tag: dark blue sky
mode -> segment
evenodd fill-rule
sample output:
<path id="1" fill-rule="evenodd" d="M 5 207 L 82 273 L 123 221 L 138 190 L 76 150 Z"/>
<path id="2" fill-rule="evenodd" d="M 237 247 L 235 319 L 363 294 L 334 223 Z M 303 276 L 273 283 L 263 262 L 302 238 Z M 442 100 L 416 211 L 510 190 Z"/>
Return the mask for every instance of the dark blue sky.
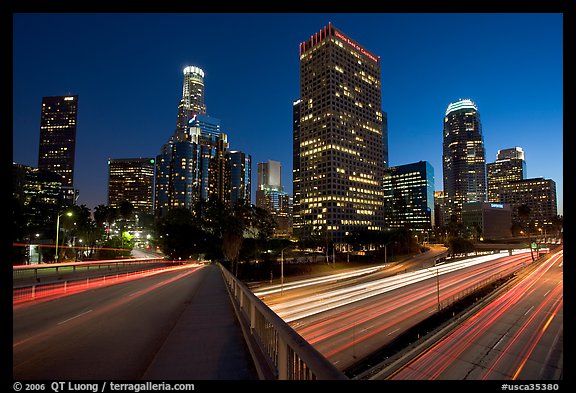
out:
<path id="1" fill-rule="evenodd" d="M 426 160 L 434 167 L 436 190 L 442 190 L 442 137 L 443 117 L 448 104 L 461 98 L 470 98 L 476 103 L 481 114 L 487 162 L 494 162 L 498 149 L 521 146 L 526 154 L 528 177 L 542 177 L 556 181 L 559 214 L 563 214 L 563 15 L 550 13 L 502 14 L 284 14 L 14 14 L 13 87 L 13 161 L 32 166 L 37 166 L 41 101 L 43 96 L 79 94 L 79 105 L 75 173 L 75 185 L 80 191 L 79 203 L 90 207 L 107 203 L 107 158 L 154 157 L 175 129 L 178 102 L 182 94 L 183 68 L 187 65 L 197 65 L 205 71 L 205 99 L 208 114 L 219 119 L 232 149 L 248 152 L 253 158 L 253 191 L 256 183 L 257 163 L 270 159 L 281 161 L 283 182 L 286 190 L 292 193 L 292 101 L 299 96 L 299 68 L 298 45 L 330 22 L 373 53 L 381 57 L 383 110 L 388 113 L 390 166 Z"/>

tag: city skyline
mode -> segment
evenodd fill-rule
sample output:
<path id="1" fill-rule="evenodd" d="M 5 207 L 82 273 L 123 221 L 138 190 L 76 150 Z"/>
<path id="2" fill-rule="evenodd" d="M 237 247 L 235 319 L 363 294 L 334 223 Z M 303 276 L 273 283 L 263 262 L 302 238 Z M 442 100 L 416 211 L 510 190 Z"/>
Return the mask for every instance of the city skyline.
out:
<path id="1" fill-rule="evenodd" d="M 232 148 L 252 155 L 252 195 L 254 200 L 257 174 L 255 165 L 270 160 L 280 161 L 283 167 L 282 182 L 287 193 L 292 194 L 292 103 L 299 95 L 298 44 L 330 22 L 373 53 L 382 57 L 382 110 L 388 114 L 389 167 L 427 160 L 434 168 L 436 190 L 442 190 L 442 125 L 446 107 L 461 98 L 468 98 L 476 103 L 481 114 L 487 163 L 496 162 L 496 151 L 519 146 L 526 152 L 527 178 L 542 177 L 556 181 L 558 214 L 563 214 L 562 53 L 562 14 L 244 14 L 185 15 L 160 14 L 14 14 L 13 162 L 37 167 L 41 100 L 45 96 L 73 94 L 79 97 L 75 176 L 75 186 L 80 191 L 78 202 L 91 208 L 107 202 L 107 159 L 156 156 L 173 131 L 181 91 L 183 69 L 188 66 L 200 67 L 205 73 L 205 103 L 210 115 L 219 119 Z M 64 57 L 55 47 L 45 47 L 37 37 L 49 25 L 56 35 L 74 31 Z M 185 22 L 196 24 L 201 37 L 188 49 L 182 44 Z M 104 22 L 108 27 L 106 33 L 96 29 Z M 467 29 L 478 34 L 453 34 Z M 490 31 L 472 28 L 489 24 Z"/>

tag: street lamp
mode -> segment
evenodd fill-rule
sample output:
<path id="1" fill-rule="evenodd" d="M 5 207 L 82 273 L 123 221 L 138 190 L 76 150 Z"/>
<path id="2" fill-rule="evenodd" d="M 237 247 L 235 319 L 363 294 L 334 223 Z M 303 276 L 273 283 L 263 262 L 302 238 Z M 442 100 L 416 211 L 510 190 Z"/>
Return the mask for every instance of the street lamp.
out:
<path id="1" fill-rule="evenodd" d="M 59 258 L 58 257 L 58 253 L 59 231 L 59 227 L 60 217 L 64 215 L 71 216 L 72 216 L 72 212 L 65 212 L 67 213 L 63 213 L 57 216 L 56 238 L 56 245 L 55 249 L 56 251 L 55 262 L 57 263 Z"/>
<path id="2" fill-rule="evenodd" d="M 284 250 L 291 247 L 292 246 L 287 246 L 281 250 L 281 296 L 283 295 L 283 291 L 284 275 L 284 259 L 283 254 Z"/>

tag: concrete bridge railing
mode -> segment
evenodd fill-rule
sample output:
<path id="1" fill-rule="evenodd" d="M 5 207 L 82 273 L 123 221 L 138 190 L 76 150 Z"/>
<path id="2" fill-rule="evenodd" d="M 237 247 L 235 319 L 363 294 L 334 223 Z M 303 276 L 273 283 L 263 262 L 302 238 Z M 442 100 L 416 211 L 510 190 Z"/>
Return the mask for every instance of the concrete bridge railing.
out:
<path id="1" fill-rule="evenodd" d="M 299 380 L 348 380 L 348 378 L 310 344 L 305 340 L 265 304 L 250 291 L 247 287 L 220 264 L 218 264 L 222 273 L 249 347 L 257 368 L 260 379 Z"/>

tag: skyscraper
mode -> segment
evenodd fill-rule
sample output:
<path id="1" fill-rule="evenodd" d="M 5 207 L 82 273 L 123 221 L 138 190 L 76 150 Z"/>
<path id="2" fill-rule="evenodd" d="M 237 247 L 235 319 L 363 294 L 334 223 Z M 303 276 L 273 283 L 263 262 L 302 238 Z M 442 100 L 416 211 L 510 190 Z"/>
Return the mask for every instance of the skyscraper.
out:
<path id="1" fill-rule="evenodd" d="M 514 147 L 516 148 L 498 150 L 496 162 L 486 164 L 487 179 L 488 201 L 491 202 L 500 202 L 498 191 L 500 186 L 507 183 L 507 182 L 526 179 L 527 175 L 526 167 L 526 163 L 523 150 L 519 147 Z"/>
<path id="2" fill-rule="evenodd" d="M 226 177 L 227 165 L 226 152 L 228 148 L 227 135 L 221 131 L 219 119 L 206 115 L 206 108 L 204 104 L 204 92 L 203 71 L 197 67 L 189 66 L 184 69 L 183 97 L 178 108 L 176 131 L 162 147 L 161 152 L 156 159 L 155 214 L 162 215 L 171 209 L 178 207 L 192 209 L 198 201 L 202 200 L 206 201 L 213 198 L 228 204 L 230 195 L 229 182 Z"/>
<path id="3" fill-rule="evenodd" d="M 293 142 L 299 142 L 298 168 L 300 173 L 295 173 L 294 184 L 299 196 L 297 201 L 295 190 L 295 220 L 294 229 L 303 234 L 317 234 L 337 243 L 343 241 L 345 235 L 357 230 L 383 230 L 383 193 L 382 188 L 384 160 L 383 116 L 381 106 L 381 92 L 380 59 L 330 23 L 299 46 L 300 62 L 300 81 L 299 126 Z"/>
<path id="4" fill-rule="evenodd" d="M 206 106 L 204 102 L 204 73 L 201 68 L 194 66 L 188 66 L 183 69 L 184 77 L 182 98 L 178 107 L 177 125 L 176 130 L 186 131 L 190 119 L 191 119 L 197 114 L 206 114 Z"/>
<path id="5" fill-rule="evenodd" d="M 281 180 L 281 164 L 279 161 L 270 160 L 258 164 L 258 181 L 256 195 L 256 206 L 268 210 L 275 220 L 277 225 L 275 232 L 275 236 L 287 236 L 291 234 L 290 221 L 290 199 L 288 195 L 284 190 Z"/>
<path id="6" fill-rule="evenodd" d="M 460 222 L 463 203 L 474 202 L 484 202 L 486 198 L 485 151 L 479 111 L 474 103 L 468 99 L 462 99 L 448 105 L 444 119 L 443 146 L 443 181 L 444 191 L 448 199 L 448 216 L 455 215 Z"/>
<path id="7" fill-rule="evenodd" d="M 131 203 L 136 212 L 148 213 L 152 213 L 153 207 L 153 194 L 154 166 L 155 160 L 152 158 L 126 158 L 122 159 L 109 159 L 108 163 L 109 167 L 108 190 L 108 205 L 118 209 L 123 201 L 127 201 Z"/>
<path id="8" fill-rule="evenodd" d="M 231 151 L 226 154 L 227 160 L 227 177 L 229 181 L 230 198 L 229 202 L 230 206 L 234 206 L 238 200 L 242 199 L 251 204 L 251 155 L 238 151 Z"/>
<path id="9" fill-rule="evenodd" d="M 387 228 L 401 228 L 405 227 L 422 232 L 430 231 L 433 227 L 435 219 L 434 200 L 434 172 L 432 167 L 426 160 L 414 163 L 387 168 L 384 175 L 384 196 Z"/>
<path id="10" fill-rule="evenodd" d="M 293 186 L 292 209 L 292 224 L 295 232 L 302 231 L 303 229 L 303 223 L 300 217 L 300 114 L 301 100 L 297 98 L 293 103 L 292 111 L 293 115 Z"/>
<path id="11" fill-rule="evenodd" d="M 42 102 L 40 130 L 40 141 L 39 145 L 38 168 L 52 171 L 60 174 L 63 178 L 63 185 L 73 187 L 77 121 L 78 95 L 72 95 L 70 96 L 63 96 L 43 97 Z"/>
<path id="12" fill-rule="evenodd" d="M 520 224 L 523 228 L 536 234 L 537 228 L 549 228 L 552 224 L 552 218 L 557 215 L 557 205 L 556 184 L 552 179 L 536 178 L 531 178 L 527 179 L 510 181 L 499 186 L 498 193 L 498 199 L 503 203 L 510 204 L 512 209 L 512 217 L 513 221 Z M 522 205 L 526 205 L 529 209 L 529 215 L 523 216 L 519 209 Z"/>

